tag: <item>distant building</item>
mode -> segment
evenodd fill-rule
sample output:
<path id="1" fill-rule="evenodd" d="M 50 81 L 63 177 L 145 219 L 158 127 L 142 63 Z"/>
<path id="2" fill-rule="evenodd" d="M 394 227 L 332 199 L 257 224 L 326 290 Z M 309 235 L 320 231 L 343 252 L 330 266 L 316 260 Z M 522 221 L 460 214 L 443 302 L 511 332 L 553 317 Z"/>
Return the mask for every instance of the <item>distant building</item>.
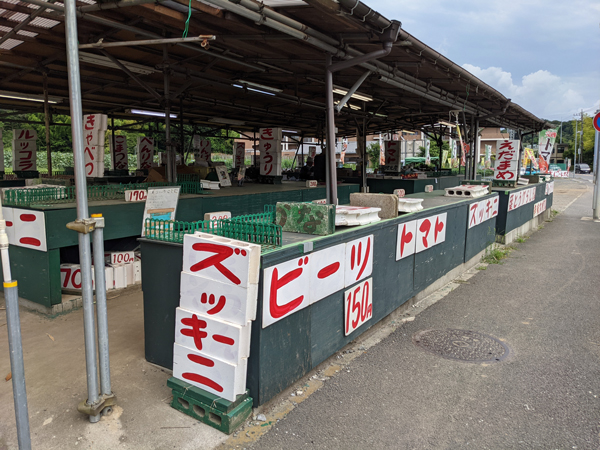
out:
<path id="1" fill-rule="evenodd" d="M 556 164 L 561 163 L 565 163 L 565 161 L 564 154 L 567 149 L 568 151 L 568 144 L 555 143 L 550 159 L 550 163 Z"/>

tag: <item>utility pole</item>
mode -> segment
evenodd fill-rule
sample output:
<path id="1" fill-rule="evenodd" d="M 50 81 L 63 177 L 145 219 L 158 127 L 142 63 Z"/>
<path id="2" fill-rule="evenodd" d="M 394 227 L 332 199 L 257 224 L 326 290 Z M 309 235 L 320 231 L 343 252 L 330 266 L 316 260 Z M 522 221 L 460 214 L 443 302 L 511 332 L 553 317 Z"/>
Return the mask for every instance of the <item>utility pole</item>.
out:
<path id="1" fill-rule="evenodd" d="M 575 119 L 575 134 L 574 139 L 575 137 L 574 148 L 573 167 L 573 178 L 575 178 L 575 167 L 577 159 L 576 160 L 577 154 L 578 134 L 578 133 L 577 129 L 578 125 L 577 119 Z"/>
<path id="2" fill-rule="evenodd" d="M 583 141 L 584 123 L 584 119 L 583 110 L 581 110 L 581 132 L 580 130 L 581 135 L 580 140 L 579 158 L 579 162 L 581 165 L 582 159 L 582 153 Z"/>

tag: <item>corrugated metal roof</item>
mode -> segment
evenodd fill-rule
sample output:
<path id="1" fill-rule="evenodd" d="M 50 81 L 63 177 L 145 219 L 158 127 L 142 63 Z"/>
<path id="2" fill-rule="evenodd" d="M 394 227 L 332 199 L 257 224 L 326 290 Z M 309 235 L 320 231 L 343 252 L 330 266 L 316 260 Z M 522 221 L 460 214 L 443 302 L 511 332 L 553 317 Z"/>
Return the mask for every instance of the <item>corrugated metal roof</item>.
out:
<path id="1" fill-rule="evenodd" d="M 36 17 L 35 19 L 30 22 L 30 25 L 47 29 L 51 28 L 59 24 L 61 22 L 54 20 L 40 17 Z"/>
<path id="2" fill-rule="evenodd" d="M 8 38 L 4 43 L 0 44 L 0 49 L 7 50 L 9 50 L 23 43 L 23 41 Z"/>

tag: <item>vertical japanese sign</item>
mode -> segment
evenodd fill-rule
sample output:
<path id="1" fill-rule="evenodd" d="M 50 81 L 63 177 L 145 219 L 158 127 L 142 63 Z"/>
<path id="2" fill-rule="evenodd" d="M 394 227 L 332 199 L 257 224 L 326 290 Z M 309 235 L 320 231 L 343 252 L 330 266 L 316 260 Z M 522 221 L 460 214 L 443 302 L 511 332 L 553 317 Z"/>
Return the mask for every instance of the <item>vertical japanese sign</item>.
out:
<path id="1" fill-rule="evenodd" d="M 491 167 L 491 152 L 492 146 L 490 145 L 485 145 L 485 159 L 484 166 L 486 169 Z"/>
<path id="2" fill-rule="evenodd" d="M 12 145 L 13 149 L 13 171 L 33 171 L 37 170 L 36 160 L 37 150 L 36 139 L 37 141 L 37 134 L 35 130 L 18 129 L 14 129 Z"/>
<path id="3" fill-rule="evenodd" d="M 497 143 L 496 157 L 494 171 L 494 180 L 517 180 L 519 149 L 520 140 L 498 140 Z"/>
<path id="4" fill-rule="evenodd" d="M 3 134 L 3 130 L 0 126 L 0 172 L 4 172 L 5 171 L 4 162 L 4 153 Z"/>
<path id="5" fill-rule="evenodd" d="M 104 177 L 104 155 L 105 133 L 107 129 L 107 116 L 103 114 L 91 114 L 83 116 L 84 155 L 85 161 L 85 169 L 87 177 Z"/>
<path id="6" fill-rule="evenodd" d="M 385 172 L 396 172 L 399 170 L 400 160 L 400 141 L 384 141 L 385 157 Z"/>
<path id="7" fill-rule="evenodd" d="M 243 142 L 234 142 L 234 167 L 237 168 L 243 167 L 245 164 L 245 143 Z"/>
<path id="8" fill-rule="evenodd" d="M 540 171 L 544 173 L 548 172 L 550 162 L 550 158 L 553 150 L 554 145 L 557 135 L 557 129 L 547 129 L 539 132 L 539 157 Z"/>
<path id="9" fill-rule="evenodd" d="M 246 390 L 247 359 L 250 353 L 251 323 L 255 318 L 260 260 L 260 245 L 223 238 L 215 239 L 214 235 L 197 233 L 193 235 L 185 235 L 183 245 L 183 270 L 181 274 L 180 305 L 176 311 L 176 327 L 174 353 L 173 376 L 211 393 L 233 402 L 237 396 Z"/>
<path id="10" fill-rule="evenodd" d="M 149 169 L 152 165 L 153 160 L 154 156 L 154 141 L 152 138 L 144 137 L 137 137 L 137 169 Z"/>
<path id="11" fill-rule="evenodd" d="M 212 149 L 210 140 L 206 139 L 201 139 L 201 136 L 195 135 L 193 139 L 194 156 L 196 165 L 199 161 L 206 162 L 211 162 L 211 155 Z"/>
<path id="12" fill-rule="evenodd" d="M 457 141 L 455 140 L 451 140 L 451 147 L 452 151 L 451 162 L 451 166 L 452 168 L 456 168 L 458 167 L 457 148 Z"/>
<path id="13" fill-rule="evenodd" d="M 282 142 L 282 130 L 279 128 L 261 128 L 259 131 L 260 168 L 260 174 L 267 176 L 280 176 L 282 172 L 281 164 L 282 152 L 281 140 Z"/>
<path id="14" fill-rule="evenodd" d="M 127 140 L 126 136 L 120 135 L 114 135 L 114 147 L 113 144 L 113 139 L 111 135 L 109 138 L 109 142 L 111 157 L 111 164 L 113 170 L 128 170 L 128 159 Z"/>

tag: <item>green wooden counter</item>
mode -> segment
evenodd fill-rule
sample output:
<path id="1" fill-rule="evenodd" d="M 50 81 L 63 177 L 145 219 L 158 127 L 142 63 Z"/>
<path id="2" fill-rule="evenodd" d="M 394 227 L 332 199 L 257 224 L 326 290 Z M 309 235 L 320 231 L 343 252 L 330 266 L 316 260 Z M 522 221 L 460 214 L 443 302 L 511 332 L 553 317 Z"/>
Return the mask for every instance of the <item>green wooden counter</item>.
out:
<path id="1" fill-rule="evenodd" d="M 443 190 L 446 188 L 458 186 L 461 184 L 461 180 L 464 179 L 464 176 L 446 176 L 433 178 L 404 180 L 387 177 L 385 178 L 367 178 L 367 184 L 371 193 L 392 193 L 396 189 L 405 189 L 405 194 L 422 193 L 425 191 L 425 186 L 429 185 L 433 185 L 434 190 Z"/>
<path id="2" fill-rule="evenodd" d="M 478 225 L 469 229 L 467 225 L 470 205 L 479 201 L 499 198 L 496 193 L 474 200 L 443 196 L 443 191 L 417 195 L 424 198 L 424 210 L 368 225 L 355 227 L 338 227 L 333 235 L 320 237 L 302 235 L 307 241 L 312 241 L 313 250 L 304 254 L 304 246 L 297 242 L 262 254 L 256 321 L 252 321 L 251 350 L 248 362 L 247 383 L 256 406 L 265 403 L 291 385 L 319 364 L 441 277 L 485 249 L 495 238 L 494 233 L 496 218 L 492 217 Z M 263 328 L 263 310 L 268 301 L 263 298 L 264 270 L 287 261 L 304 258 L 314 252 L 373 235 L 373 264 L 372 273 L 373 317 L 347 336 L 344 332 L 344 293 L 348 286 L 270 325 Z M 179 274 L 182 269 L 182 245 L 141 239 L 142 263 L 142 286 L 144 299 L 146 359 L 152 362 L 171 369 L 175 328 L 175 310 L 179 304 Z M 429 218 L 446 213 L 446 235 L 444 241 L 427 249 L 397 260 L 396 256 L 399 227 L 415 220 Z"/>
<path id="3" fill-rule="evenodd" d="M 496 233 L 501 240 L 508 235 L 514 230 L 516 230 L 525 225 L 534 219 L 534 207 L 536 203 L 546 200 L 546 205 L 545 210 L 550 211 L 553 199 L 553 193 L 546 193 L 548 182 L 542 182 L 514 188 L 493 188 L 493 191 L 499 193 L 500 207 L 500 212 L 497 221 L 497 226 Z M 532 189 L 536 191 L 532 200 L 509 211 L 509 206 L 511 195 L 516 195 Z"/>
<path id="4" fill-rule="evenodd" d="M 10 250 L 12 275 L 19 283 L 19 296 L 48 307 L 61 303 L 60 254 L 61 248 L 77 245 L 77 234 L 67 229 L 66 224 L 76 219 L 76 208 L 74 204 L 34 205 L 30 208 L 20 208 L 43 211 L 45 216 L 46 238 L 48 251 L 44 252 L 11 245 Z M 246 184 L 242 187 L 233 187 L 210 191 L 205 195 L 182 195 L 179 200 L 176 219 L 183 221 L 195 221 L 202 220 L 206 212 L 230 211 L 234 216 L 262 212 L 265 204 L 274 204 L 280 201 L 309 201 L 326 198 L 326 187 L 307 188 L 304 182 L 284 182 L 280 185 L 256 184 Z M 102 213 L 105 219 L 104 239 L 108 240 L 141 236 L 144 202 L 126 202 L 122 200 L 108 200 L 89 203 L 89 214 Z M 338 197 L 341 204 L 348 204 L 350 193 L 359 192 L 359 186 L 354 184 L 339 184 L 338 189 Z"/>

